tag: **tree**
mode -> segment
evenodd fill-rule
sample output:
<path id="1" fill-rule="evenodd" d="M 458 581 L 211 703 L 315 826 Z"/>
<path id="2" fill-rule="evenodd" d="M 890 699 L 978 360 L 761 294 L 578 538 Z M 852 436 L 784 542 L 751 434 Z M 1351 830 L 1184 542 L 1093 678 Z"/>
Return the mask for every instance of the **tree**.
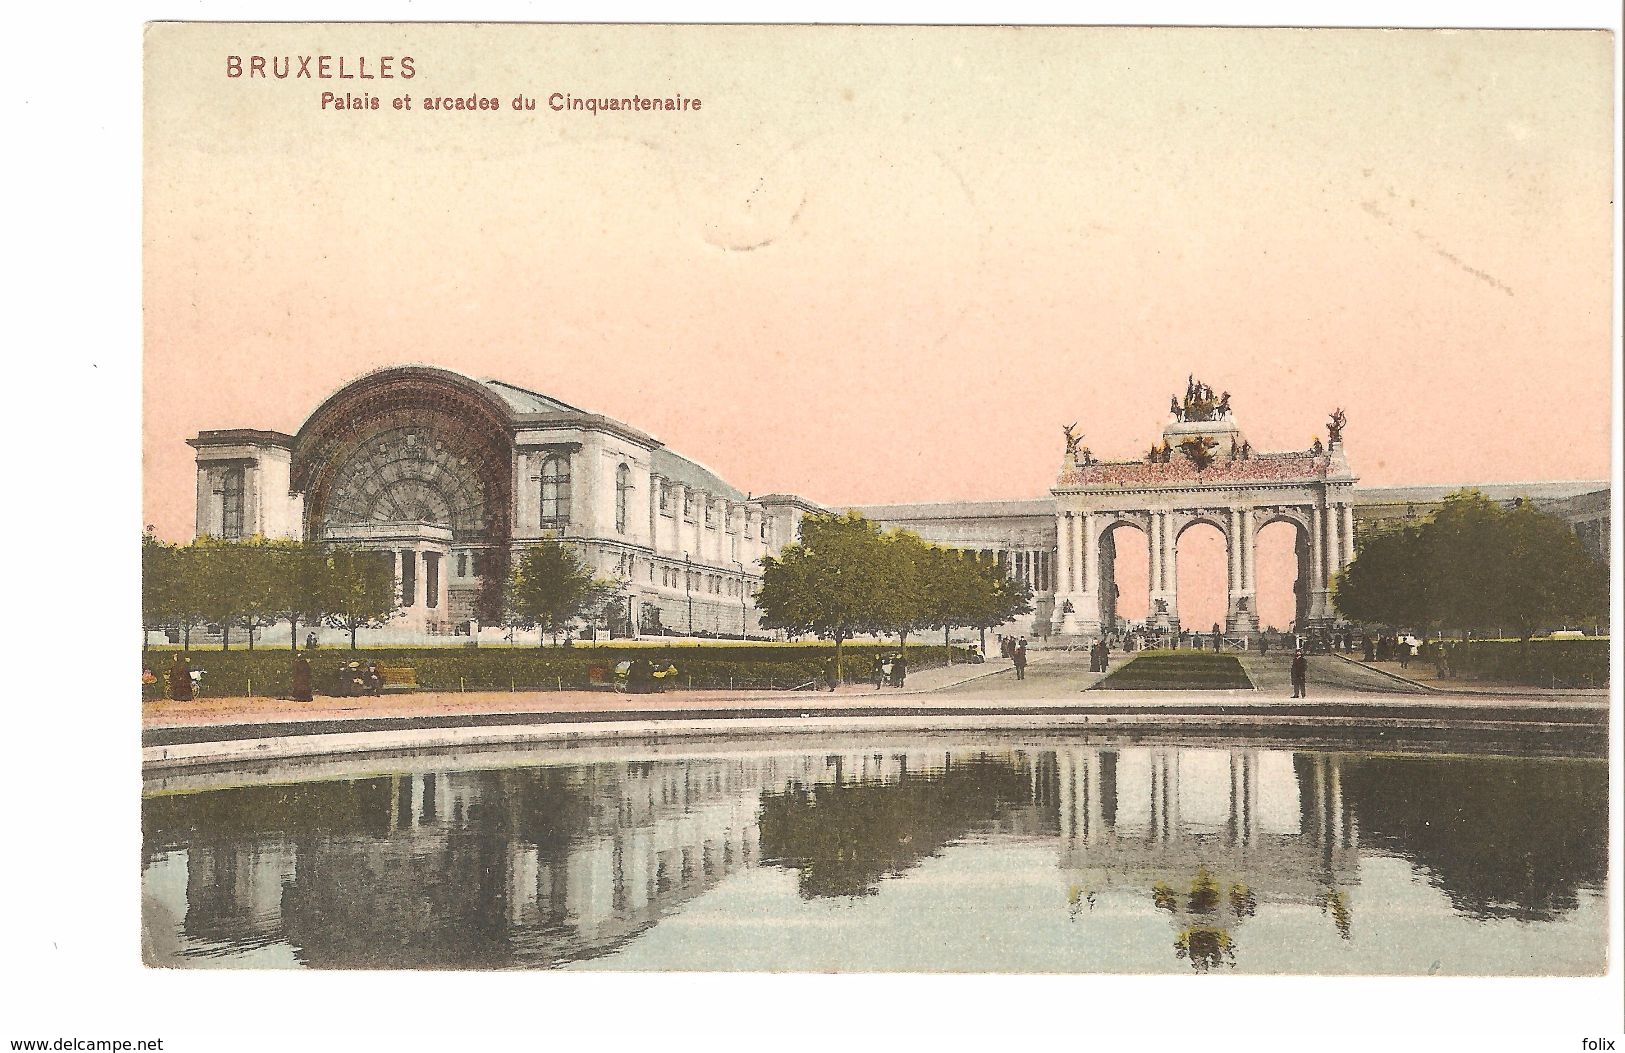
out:
<path id="1" fill-rule="evenodd" d="M 232 561 L 236 569 L 237 606 L 241 609 L 236 622 L 247 632 L 249 651 L 254 650 L 256 630 L 269 628 L 282 619 L 284 609 L 292 602 L 289 585 L 280 557 L 284 545 L 257 535 L 244 541 L 234 543 Z"/>
<path id="2" fill-rule="evenodd" d="M 1608 572 L 1587 552 L 1578 537 L 1559 519 L 1539 512 L 1526 500 L 1504 515 L 1501 532 L 1503 540 L 1496 553 L 1500 591 L 1503 601 L 1499 614 L 1504 623 L 1515 627 L 1520 639 L 1527 642 L 1539 629 L 1594 618 L 1608 608 Z"/>
<path id="3" fill-rule="evenodd" d="M 1440 568 L 1431 551 L 1436 535 L 1424 533 L 1422 526 L 1409 525 L 1356 540 L 1356 559 L 1335 578 L 1333 601 L 1341 615 L 1357 622 L 1395 627 L 1410 626 L 1425 629 L 1441 622 L 1443 610 Z"/>
<path id="4" fill-rule="evenodd" d="M 507 606 L 525 625 L 534 625 L 539 631 L 538 645 L 541 646 L 547 634 L 557 635 L 570 622 L 600 610 L 615 588 L 614 583 L 594 580 L 590 568 L 571 549 L 550 538 L 528 547 L 513 568 Z"/>
<path id="5" fill-rule="evenodd" d="M 925 544 L 917 535 L 902 529 L 880 534 L 878 558 L 882 568 L 884 581 L 875 607 L 873 628 L 898 635 L 900 648 L 906 650 L 906 640 L 910 632 L 936 623 L 929 594 L 935 586 L 930 577 L 933 551 L 941 551 Z"/>
<path id="6" fill-rule="evenodd" d="M 967 552 L 931 547 L 926 566 L 928 585 L 925 594 L 924 624 L 928 627 L 942 629 L 945 648 L 949 645 L 951 629 L 969 626 L 980 580 L 974 557 Z"/>
<path id="7" fill-rule="evenodd" d="M 357 648 L 357 630 L 364 628 L 382 628 L 401 611 L 400 601 L 391 554 L 381 551 L 336 547 L 328 551 L 318 593 L 323 623 L 329 627 L 343 629 L 349 634 L 351 650 Z"/>
<path id="8" fill-rule="evenodd" d="M 261 551 L 264 562 L 263 574 L 267 579 L 265 585 L 269 595 L 267 605 L 272 622 L 286 620 L 290 627 L 290 650 L 298 650 L 298 631 L 301 623 L 318 624 L 323 620 L 327 570 L 327 554 L 323 546 L 292 539 L 276 539 L 263 542 Z"/>
<path id="9" fill-rule="evenodd" d="M 1590 617 L 1607 607 L 1606 573 L 1561 520 L 1536 510 L 1526 499 L 1507 511 L 1474 490 L 1452 493 L 1434 519 L 1358 540 L 1355 560 L 1336 578 L 1334 601 L 1339 612 L 1353 620 L 1396 627 L 1482 629 L 1512 626 L 1525 641 L 1541 628 Z"/>
<path id="10" fill-rule="evenodd" d="M 843 642 L 884 622 L 884 593 L 887 585 L 884 542 L 876 525 L 853 511 L 843 515 L 809 515 L 801 521 L 798 541 L 784 547 L 777 557 L 764 557 L 762 583 L 755 595 L 764 628 L 784 630 L 791 633 L 812 633 L 835 642 L 837 679 L 843 677 Z"/>
<path id="11" fill-rule="evenodd" d="M 197 537 L 190 546 L 187 564 L 187 587 L 204 621 L 219 626 L 222 634 L 221 650 L 229 650 L 231 628 L 243 619 L 251 605 L 249 581 L 250 577 L 249 563 L 242 543 L 210 536 Z"/>
<path id="12" fill-rule="evenodd" d="M 182 547 L 172 547 L 163 563 L 167 564 L 168 582 L 161 589 L 160 596 L 169 616 L 180 630 L 183 650 L 190 650 L 190 634 L 193 628 L 207 621 L 205 610 L 207 603 L 205 594 L 204 575 L 199 568 L 205 559 L 195 544 Z"/>
<path id="13" fill-rule="evenodd" d="M 143 650 L 147 645 L 150 633 L 178 623 L 179 559 L 175 548 L 159 540 L 148 526 L 142 537 L 142 606 Z"/>
<path id="14" fill-rule="evenodd" d="M 986 650 L 985 630 L 1032 612 L 1031 589 L 1027 584 L 1006 574 L 995 558 L 983 558 L 974 556 L 975 576 L 972 580 L 965 615 L 965 624 L 979 629 L 981 649 Z"/>

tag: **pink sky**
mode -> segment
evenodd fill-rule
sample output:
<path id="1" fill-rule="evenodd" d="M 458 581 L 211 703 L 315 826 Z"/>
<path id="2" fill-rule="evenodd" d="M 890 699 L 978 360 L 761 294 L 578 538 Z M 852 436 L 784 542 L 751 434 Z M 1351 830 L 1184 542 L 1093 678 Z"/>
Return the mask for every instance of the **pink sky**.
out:
<path id="1" fill-rule="evenodd" d="M 345 380 L 380 366 L 419 361 L 510 381 L 640 426 L 748 491 L 792 491 L 822 503 L 1025 497 L 1047 493 L 1062 454 L 1061 425 L 1076 420 L 1097 457 L 1137 457 L 1157 434 L 1189 371 L 1232 394 L 1238 422 L 1257 449 L 1304 448 L 1336 405 L 1348 411 L 1348 456 L 1365 485 L 1603 478 L 1609 474 L 1611 74 L 1606 34 L 1550 32 L 840 29 L 156 25 L 147 36 L 144 497 L 146 518 L 171 539 L 191 536 L 193 452 L 182 441 L 200 429 L 239 426 L 288 430 Z M 414 55 L 417 78 L 368 84 L 226 80 L 225 54 Z M 555 90 L 580 96 L 679 93 L 704 100 L 699 114 L 553 114 L 544 101 Z M 538 97 L 535 113 L 395 113 L 390 96 L 472 92 Z M 383 94 L 379 112 L 322 113 L 323 88 Z"/>

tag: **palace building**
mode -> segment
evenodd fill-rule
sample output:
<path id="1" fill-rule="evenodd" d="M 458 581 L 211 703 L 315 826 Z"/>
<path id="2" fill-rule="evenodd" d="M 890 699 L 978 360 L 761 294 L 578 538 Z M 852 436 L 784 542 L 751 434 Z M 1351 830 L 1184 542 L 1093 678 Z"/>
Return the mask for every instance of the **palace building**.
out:
<path id="1" fill-rule="evenodd" d="M 477 380 L 444 369 L 406 366 L 377 370 L 346 385 L 317 407 L 295 435 L 253 429 L 209 430 L 196 435 L 197 534 L 228 538 L 258 535 L 339 542 L 392 554 L 403 611 L 390 634 L 434 636 L 479 631 L 514 560 L 527 546 L 549 536 L 573 544 L 597 577 L 618 582 L 617 623 L 643 633 L 748 637 L 763 632 L 754 599 L 764 559 L 796 539 L 803 516 L 828 509 L 790 493 L 753 497 L 632 425 L 497 380 Z M 1100 460 L 1071 433 L 1051 493 L 1034 499 L 861 506 L 854 509 L 885 526 L 910 529 L 929 542 L 990 555 L 1032 588 L 1034 612 L 1002 631 L 1039 638 L 1090 639 L 1122 628 L 1114 570 L 1123 531 L 1142 536 L 1147 556 L 1146 629 L 1178 632 L 1178 541 L 1187 528 L 1205 524 L 1223 535 L 1227 559 L 1226 633 L 1237 637 L 1260 629 L 1254 566 L 1258 531 L 1275 522 L 1293 527 L 1298 567 L 1293 625 L 1298 631 L 1333 623 L 1332 584 L 1362 533 L 1431 515 L 1457 486 L 1360 488 L 1343 443 L 1343 414 L 1333 413 L 1325 441 L 1299 451 L 1255 451 L 1235 422 L 1229 397 L 1192 378 L 1148 453 L 1131 460 Z M 1525 499 L 1568 522 L 1589 548 L 1606 562 L 1611 528 L 1606 481 L 1478 485 L 1504 504 Z"/>
<path id="2" fill-rule="evenodd" d="M 344 386 L 316 408 L 295 435 L 254 429 L 206 430 L 187 442 L 197 450 L 196 533 L 231 539 L 256 535 L 331 541 L 390 552 L 400 589 L 399 633 L 433 635 L 476 632 L 489 606 L 481 600 L 502 583 L 513 560 L 527 546 L 549 536 L 574 545 L 597 577 L 619 582 L 621 609 L 644 632 L 740 636 L 759 633 L 759 615 L 751 598 L 760 581 L 761 560 L 796 537 L 802 515 L 819 507 L 793 495 L 748 496 L 705 467 L 631 425 L 516 386 L 420 365 L 371 372 Z"/>

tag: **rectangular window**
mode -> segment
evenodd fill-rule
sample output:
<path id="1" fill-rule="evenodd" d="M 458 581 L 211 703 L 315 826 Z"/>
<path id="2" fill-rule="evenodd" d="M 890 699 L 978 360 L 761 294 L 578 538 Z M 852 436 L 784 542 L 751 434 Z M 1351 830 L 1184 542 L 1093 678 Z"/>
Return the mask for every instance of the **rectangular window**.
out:
<path id="1" fill-rule="evenodd" d="M 693 521 L 694 515 L 694 495 L 692 491 L 685 490 L 683 505 L 683 518 L 688 521 Z"/>
<path id="2" fill-rule="evenodd" d="M 704 525 L 709 528 L 713 526 L 714 522 L 714 503 L 708 499 L 704 502 Z"/>
<path id="3" fill-rule="evenodd" d="M 671 515 L 670 504 L 670 491 L 668 486 L 661 482 L 658 486 L 658 509 L 662 514 Z"/>
<path id="4" fill-rule="evenodd" d="M 457 553 L 457 577 L 467 577 L 468 573 L 468 555 L 465 551 Z"/>
<path id="5" fill-rule="evenodd" d="M 433 553 L 426 553 L 424 557 L 425 569 L 425 590 L 426 606 L 435 609 L 438 605 L 440 566 L 440 555 Z"/>
<path id="6" fill-rule="evenodd" d="M 225 468 L 220 494 L 221 498 L 221 536 L 230 540 L 244 537 L 244 507 L 245 473 L 244 468 L 239 466 Z"/>

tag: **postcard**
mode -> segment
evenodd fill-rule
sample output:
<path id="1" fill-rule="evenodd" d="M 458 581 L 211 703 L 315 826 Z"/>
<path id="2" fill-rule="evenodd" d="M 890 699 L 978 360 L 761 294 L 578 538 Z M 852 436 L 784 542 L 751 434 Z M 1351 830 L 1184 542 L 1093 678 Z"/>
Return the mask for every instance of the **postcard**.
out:
<path id="1" fill-rule="evenodd" d="M 677 972 L 1220 976 L 1597 977 L 1609 969 L 1609 787 L 1614 41 L 1597 31 L 152 22 L 144 55 L 141 959 L 149 969 Z"/>

